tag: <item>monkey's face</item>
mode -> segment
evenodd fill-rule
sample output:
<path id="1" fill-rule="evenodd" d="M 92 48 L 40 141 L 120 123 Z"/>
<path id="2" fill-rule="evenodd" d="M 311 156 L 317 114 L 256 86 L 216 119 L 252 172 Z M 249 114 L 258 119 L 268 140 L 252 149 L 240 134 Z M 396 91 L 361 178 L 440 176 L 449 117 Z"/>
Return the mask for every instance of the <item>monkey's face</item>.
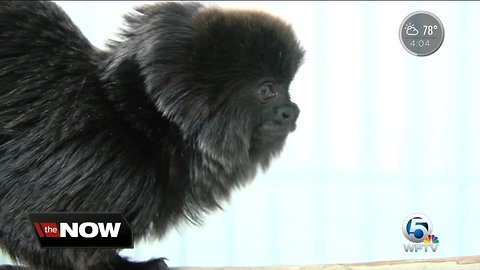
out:
<path id="1" fill-rule="evenodd" d="M 272 140 L 281 140 L 285 138 L 288 133 L 295 130 L 296 124 L 296 120 L 299 114 L 299 109 L 297 105 L 290 101 L 287 85 L 278 84 L 273 81 L 267 81 L 262 83 L 254 90 L 252 94 L 256 98 L 257 108 L 259 117 L 258 122 L 252 133 L 252 138 L 256 143 L 269 142 Z"/>
<path id="2" fill-rule="evenodd" d="M 288 89 L 289 83 L 282 83 L 273 78 L 266 77 L 261 79 L 243 83 L 235 83 L 223 85 L 223 92 L 211 100 L 211 114 L 201 127 L 196 140 L 202 151 L 223 164 L 227 168 L 246 163 L 259 164 L 265 167 L 269 164 L 270 159 L 281 151 L 288 134 L 296 129 L 296 121 L 299 115 L 299 107 L 291 101 Z"/>
<path id="3" fill-rule="evenodd" d="M 290 96 L 288 90 L 288 84 L 277 83 L 273 80 L 269 80 L 260 83 L 258 87 L 254 88 L 252 92 L 255 105 L 252 111 L 252 117 L 256 122 L 251 132 L 250 151 L 250 158 L 267 167 L 270 156 L 277 154 L 283 147 L 286 138 L 289 133 L 295 130 L 296 126 L 296 122 L 300 111 L 297 105 L 290 100 Z"/>

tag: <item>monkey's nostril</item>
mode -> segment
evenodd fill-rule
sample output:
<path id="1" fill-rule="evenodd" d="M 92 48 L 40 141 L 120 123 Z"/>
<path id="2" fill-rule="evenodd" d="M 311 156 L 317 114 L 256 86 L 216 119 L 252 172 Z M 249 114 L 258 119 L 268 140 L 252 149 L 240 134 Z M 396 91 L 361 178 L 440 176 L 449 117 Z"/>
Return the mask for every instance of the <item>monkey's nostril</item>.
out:
<path id="1" fill-rule="evenodd" d="M 298 109 L 296 106 L 288 105 L 284 105 L 284 106 L 274 109 L 276 121 L 278 121 L 282 123 L 294 122 L 298 116 Z"/>

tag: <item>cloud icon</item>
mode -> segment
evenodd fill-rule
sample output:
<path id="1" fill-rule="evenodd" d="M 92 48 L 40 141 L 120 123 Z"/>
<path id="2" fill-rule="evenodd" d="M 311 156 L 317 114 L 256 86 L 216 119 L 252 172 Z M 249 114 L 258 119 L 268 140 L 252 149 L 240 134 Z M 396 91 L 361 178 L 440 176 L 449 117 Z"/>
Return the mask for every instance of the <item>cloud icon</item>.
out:
<path id="1" fill-rule="evenodd" d="M 413 26 L 415 25 L 410 23 L 408 24 L 407 24 L 405 28 L 406 30 L 406 34 L 410 36 L 414 36 L 418 35 L 419 31 Z"/>

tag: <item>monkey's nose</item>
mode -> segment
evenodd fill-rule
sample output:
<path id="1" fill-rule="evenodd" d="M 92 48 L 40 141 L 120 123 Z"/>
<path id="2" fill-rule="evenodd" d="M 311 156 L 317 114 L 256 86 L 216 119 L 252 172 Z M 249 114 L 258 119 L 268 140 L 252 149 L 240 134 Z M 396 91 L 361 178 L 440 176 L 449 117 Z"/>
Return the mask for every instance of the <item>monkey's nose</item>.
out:
<path id="1" fill-rule="evenodd" d="M 297 105 L 293 104 L 288 104 L 280 107 L 275 108 L 274 110 L 275 116 L 275 120 L 282 124 L 287 124 L 293 122 L 297 120 L 299 114 L 299 110 Z"/>

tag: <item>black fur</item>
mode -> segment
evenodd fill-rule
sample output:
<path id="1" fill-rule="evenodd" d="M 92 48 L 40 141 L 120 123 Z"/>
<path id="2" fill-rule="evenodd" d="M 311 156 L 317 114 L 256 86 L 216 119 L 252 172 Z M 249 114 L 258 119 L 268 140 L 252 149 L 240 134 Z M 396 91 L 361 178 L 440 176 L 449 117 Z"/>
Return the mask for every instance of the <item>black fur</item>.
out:
<path id="1" fill-rule="evenodd" d="M 122 41 L 110 42 L 108 51 L 101 51 L 93 47 L 63 11 L 52 2 L 1 2 L 0 7 L 0 244 L 12 257 L 37 269 L 161 269 L 166 267 L 161 259 L 143 263 L 132 263 L 116 255 L 116 249 L 44 249 L 40 247 L 26 213 L 58 211 L 77 212 L 121 212 L 131 224 L 136 241 L 149 236 L 162 237 L 168 229 L 186 219 L 198 223 L 202 213 L 218 208 L 222 200 L 228 199 L 230 192 L 253 178 L 259 165 L 266 168 L 271 158 L 280 152 L 288 133 L 294 129 L 299 110 L 288 95 L 288 87 L 302 61 L 303 53 L 290 27 L 279 19 L 258 11 L 235 11 L 204 7 L 197 3 L 164 3 L 137 8 L 134 14 L 126 15 L 127 27 L 121 35 Z M 259 89 L 265 89 L 266 82 L 275 92 L 267 99 L 259 99 Z"/>

